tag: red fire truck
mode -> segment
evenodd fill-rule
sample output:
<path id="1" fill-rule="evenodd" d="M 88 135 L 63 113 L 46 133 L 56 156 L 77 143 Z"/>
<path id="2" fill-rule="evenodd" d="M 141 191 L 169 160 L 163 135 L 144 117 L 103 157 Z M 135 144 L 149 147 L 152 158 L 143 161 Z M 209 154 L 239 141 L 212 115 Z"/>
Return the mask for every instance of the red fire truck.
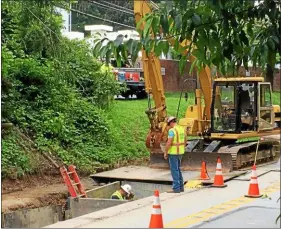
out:
<path id="1" fill-rule="evenodd" d="M 124 92 L 120 95 L 126 98 L 129 98 L 129 96 L 136 95 L 137 99 L 142 99 L 147 98 L 147 94 L 145 90 L 145 85 L 144 81 L 143 70 L 140 68 L 114 68 L 114 73 L 116 77 L 116 81 L 117 79 L 120 84 L 125 84 L 128 90 Z"/>

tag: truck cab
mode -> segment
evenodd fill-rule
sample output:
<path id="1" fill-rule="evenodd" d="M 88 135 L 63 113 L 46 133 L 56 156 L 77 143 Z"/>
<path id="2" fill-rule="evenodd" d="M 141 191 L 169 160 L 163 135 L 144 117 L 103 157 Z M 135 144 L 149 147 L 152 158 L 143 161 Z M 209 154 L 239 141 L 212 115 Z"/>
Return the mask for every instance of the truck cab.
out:
<path id="1" fill-rule="evenodd" d="M 116 80 L 121 84 L 127 85 L 126 86 L 127 90 L 121 93 L 122 97 L 129 98 L 129 96 L 131 96 L 136 95 L 137 99 L 143 99 L 147 97 L 147 95 L 145 89 L 145 84 L 143 74 L 143 72 L 141 68 L 116 68 L 114 69 L 114 73 L 116 76 Z"/>
<path id="2" fill-rule="evenodd" d="M 117 65 L 113 60 L 112 65 L 114 68 L 113 72 L 115 75 L 116 79 L 118 82 L 126 87 L 126 91 L 121 92 L 121 96 L 125 97 L 126 99 L 130 96 L 132 97 L 134 94 L 137 98 L 138 99 L 142 99 L 147 98 L 147 94 L 145 90 L 144 73 L 142 69 L 140 68 L 131 68 L 123 64 L 122 67 L 118 68 L 117 69 Z"/>

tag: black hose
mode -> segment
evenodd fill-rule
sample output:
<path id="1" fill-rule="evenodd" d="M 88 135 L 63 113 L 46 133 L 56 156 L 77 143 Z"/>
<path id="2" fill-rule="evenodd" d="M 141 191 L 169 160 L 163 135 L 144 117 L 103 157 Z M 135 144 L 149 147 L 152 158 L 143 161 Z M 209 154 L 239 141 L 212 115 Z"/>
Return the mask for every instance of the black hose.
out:
<path id="1" fill-rule="evenodd" d="M 196 79 L 192 79 L 186 78 L 188 79 L 185 79 L 182 85 L 180 97 L 179 101 L 176 115 L 176 119 L 178 119 L 178 115 L 181 101 L 183 91 L 185 82 L 190 81 L 195 81 L 197 87 L 197 80 Z"/>

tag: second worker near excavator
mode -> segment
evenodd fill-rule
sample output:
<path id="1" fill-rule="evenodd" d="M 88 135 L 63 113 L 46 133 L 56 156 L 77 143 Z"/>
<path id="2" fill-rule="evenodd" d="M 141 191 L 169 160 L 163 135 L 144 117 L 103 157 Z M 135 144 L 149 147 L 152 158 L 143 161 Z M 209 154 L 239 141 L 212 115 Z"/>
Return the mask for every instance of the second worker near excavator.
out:
<path id="1" fill-rule="evenodd" d="M 187 140 L 185 132 L 184 127 L 177 125 L 177 121 L 175 117 L 169 117 L 167 121 L 167 124 L 171 127 L 169 130 L 168 134 L 168 138 L 164 154 L 164 158 L 169 160 L 169 162 L 171 173 L 173 180 L 173 184 L 172 188 L 173 190 L 167 192 L 172 193 L 179 193 L 184 191 L 184 183 L 181 170 L 180 168 L 181 164 L 182 157 L 184 153 Z"/>

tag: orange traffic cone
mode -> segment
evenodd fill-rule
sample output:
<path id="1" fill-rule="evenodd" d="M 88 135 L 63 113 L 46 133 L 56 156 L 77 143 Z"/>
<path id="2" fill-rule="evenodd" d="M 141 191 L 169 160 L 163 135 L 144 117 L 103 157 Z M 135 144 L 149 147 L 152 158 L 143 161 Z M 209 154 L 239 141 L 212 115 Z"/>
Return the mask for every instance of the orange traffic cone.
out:
<path id="1" fill-rule="evenodd" d="M 152 212 L 150 222 L 149 228 L 163 228 L 163 222 L 161 208 L 159 195 L 159 191 L 157 190 L 155 190 L 154 195 L 154 200 Z"/>
<path id="2" fill-rule="evenodd" d="M 206 165 L 205 161 L 202 161 L 201 172 L 201 174 L 199 180 L 210 180 L 210 178 L 207 172 Z"/>
<path id="3" fill-rule="evenodd" d="M 211 184 L 211 187 L 215 187 L 222 188 L 228 186 L 224 184 L 224 179 L 222 173 L 222 167 L 220 158 L 218 156 L 216 171 L 214 179 L 214 182 L 212 186 Z"/>
<path id="4" fill-rule="evenodd" d="M 244 196 L 247 197 L 258 198 L 262 196 L 259 191 L 259 187 L 257 179 L 256 165 L 254 164 L 252 168 L 252 172 L 249 188 L 248 193 L 249 194 Z"/>

